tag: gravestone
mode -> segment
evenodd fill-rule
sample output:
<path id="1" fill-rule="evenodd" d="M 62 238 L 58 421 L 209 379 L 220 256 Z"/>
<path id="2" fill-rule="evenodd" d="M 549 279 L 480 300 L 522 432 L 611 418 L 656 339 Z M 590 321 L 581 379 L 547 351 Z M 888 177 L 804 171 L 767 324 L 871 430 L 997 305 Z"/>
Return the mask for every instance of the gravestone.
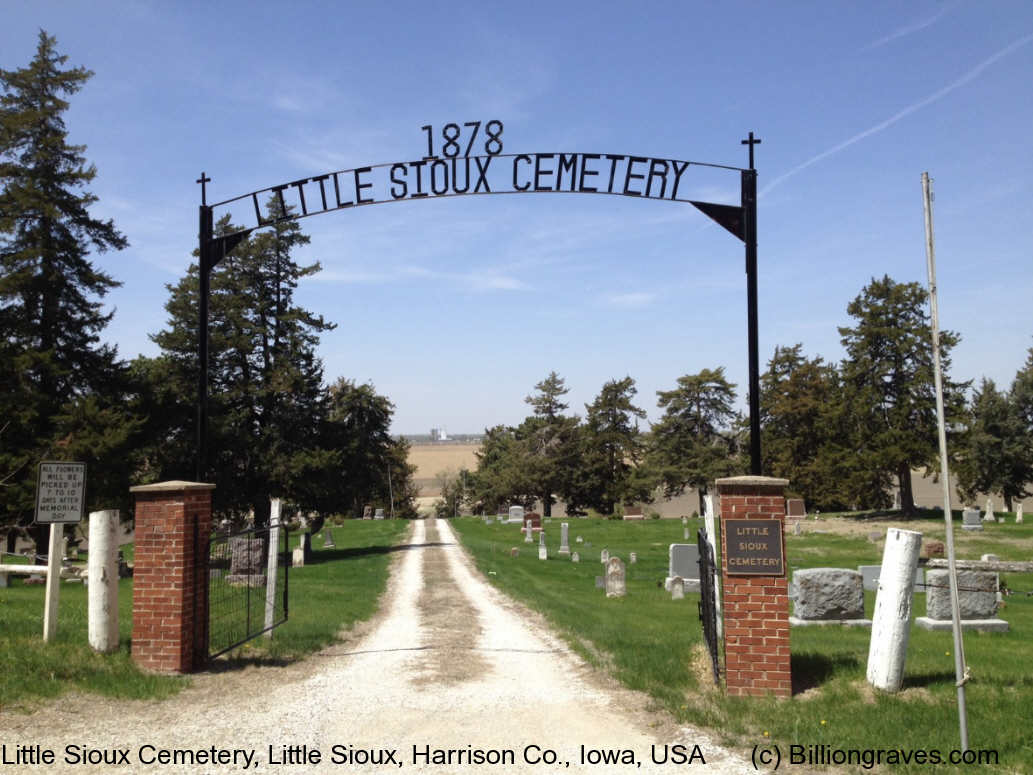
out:
<path id="1" fill-rule="evenodd" d="M 673 579 L 678 576 L 683 579 L 688 591 L 699 591 L 700 587 L 699 572 L 699 549 L 697 544 L 675 543 L 669 545 L 669 565 L 667 577 L 665 581 L 665 590 L 670 591 Z"/>
<path id="2" fill-rule="evenodd" d="M 873 591 L 877 591 L 882 567 L 881 565 L 860 565 L 857 569 L 862 576 L 862 582 L 864 590 Z M 916 594 L 924 588 L 925 578 L 925 573 L 924 569 L 919 567 L 915 571 L 914 589 L 912 594 Z"/>
<path id="3" fill-rule="evenodd" d="M 303 546 L 298 546 L 293 549 L 292 554 L 292 567 L 303 567 L 305 564 L 305 555 Z"/>
<path id="4" fill-rule="evenodd" d="M 543 542 L 538 548 L 538 556 L 539 560 L 547 560 L 547 549 Z"/>
<path id="5" fill-rule="evenodd" d="M 962 528 L 967 531 L 982 531 L 983 527 L 979 509 L 969 508 L 965 508 L 962 515 L 963 519 Z"/>
<path id="6" fill-rule="evenodd" d="M 373 514 L 372 510 L 372 506 L 366 505 L 363 509 L 362 519 L 367 520 L 372 518 Z"/>
<path id="7" fill-rule="evenodd" d="M 602 549 L 600 553 L 600 563 L 605 564 L 609 561 L 610 557 L 608 549 Z"/>
<path id="8" fill-rule="evenodd" d="M 510 552 L 510 557 L 515 558 L 519 557 L 519 548 L 515 547 L 511 547 Z"/>
<path id="9" fill-rule="evenodd" d="M 532 524 L 531 520 L 526 520 L 523 530 L 525 534 L 525 543 L 532 543 L 533 539 L 533 533 Z"/>
<path id="10" fill-rule="evenodd" d="M 1023 504 L 1020 502 L 1017 509 L 1015 521 L 1016 524 L 1023 524 Z"/>
<path id="11" fill-rule="evenodd" d="M 805 501 L 801 498 L 790 498 L 786 500 L 786 518 L 803 518 L 806 516 Z"/>
<path id="12" fill-rule="evenodd" d="M 629 555 L 629 564 L 636 564 L 637 562 L 637 553 L 635 552 L 630 552 Z"/>
<path id="13" fill-rule="evenodd" d="M 332 530 L 328 527 L 324 532 L 324 548 L 335 548 L 335 545 Z"/>
<path id="14" fill-rule="evenodd" d="M 508 513 L 508 521 L 511 523 L 515 523 L 524 524 L 525 519 L 523 506 L 510 506 Z"/>
<path id="15" fill-rule="evenodd" d="M 378 508 L 375 510 L 374 519 L 377 520 L 381 520 L 385 519 L 384 508 Z"/>
<path id="16" fill-rule="evenodd" d="M 867 538 L 868 542 L 873 543 L 878 543 L 883 537 L 883 532 L 880 530 L 876 530 L 867 532 Z"/>
<path id="17" fill-rule="evenodd" d="M 985 513 L 982 518 L 982 522 L 996 522 L 996 518 L 993 510 L 992 499 L 987 497 Z"/>
<path id="18" fill-rule="evenodd" d="M 605 589 L 606 587 L 605 576 L 595 576 L 595 589 Z"/>
<path id="19" fill-rule="evenodd" d="M 540 532 L 543 528 L 541 515 L 535 512 L 527 512 L 524 516 L 524 523 L 520 530 L 523 532 L 527 531 L 529 525 L 531 532 Z"/>
<path id="20" fill-rule="evenodd" d="M 265 543 L 261 540 L 244 537 L 233 537 L 228 540 L 230 551 L 230 570 L 226 578 L 226 582 L 232 585 L 264 586 L 266 568 Z"/>
<path id="21" fill-rule="evenodd" d="M 687 542 L 688 541 L 690 540 L 690 530 L 687 526 L 683 530 L 683 540 Z"/>
<path id="22" fill-rule="evenodd" d="M 681 523 L 682 521 L 683 526 L 687 526 L 688 522 L 688 520 L 687 516 L 683 515 L 681 518 Z"/>
<path id="23" fill-rule="evenodd" d="M 798 536 L 802 535 L 802 521 L 796 520 L 793 524 L 793 529 L 792 531 L 794 536 Z"/>
<path id="24" fill-rule="evenodd" d="M 893 502 L 892 509 L 897 511 L 902 510 L 901 497 L 899 489 L 894 492 L 894 498 Z"/>
<path id="25" fill-rule="evenodd" d="M 575 563 L 579 563 L 580 559 L 580 557 L 579 553 L 575 551 L 571 555 L 571 561 Z"/>
<path id="26" fill-rule="evenodd" d="M 670 589 L 672 600 L 679 600 L 684 599 L 684 594 L 685 590 L 684 581 L 680 576 L 674 576 L 670 585 Z"/>
<path id="27" fill-rule="evenodd" d="M 959 611 L 962 629 L 996 632 L 1007 632 L 1010 624 L 996 616 L 997 606 L 998 577 L 995 572 L 959 570 L 957 576 Z M 916 618 L 915 625 L 930 630 L 948 630 L 952 628 L 952 616 L 949 583 L 949 571 L 945 569 L 929 569 L 926 574 L 926 616 Z"/>
<path id="28" fill-rule="evenodd" d="M 495 521 L 493 518 L 487 518 L 483 521 L 485 525 L 493 525 Z"/>
<path id="29" fill-rule="evenodd" d="M 619 557 L 611 557 L 607 563 L 605 581 L 606 579 L 606 598 L 623 597 L 626 595 L 626 576 L 624 564 Z"/>
<path id="30" fill-rule="evenodd" d="M 794 571 L 790 597 L 793 601 L 793 614 L 790 618 L 790 625 L 799 626 L 821 623 L 833 623 L 871 627 L 871 620 L 864 619 L 864 598 L 862 574 L 854 570 L 835 568 L 812 568 Z"/>
<path id="31" fill-rule="evenodd" d="M 584 541 L 583 537 L 579 535 L 575 538 L 576 543 L 583 543 Z"/>
<path id="32" fill-rule="evenodd" d="M 639 521 L 644 520 L 644 515 L 641 507 L 627 507 L 622 518 L 625 521 Z"/>
<path id="33" fill-rule="evenodd" d="M 570 553 L 569 540 L 569 524 L 566 522 L 561 523 L 560 544 L 558 552 L 559 555 L 567 555 Z"/>

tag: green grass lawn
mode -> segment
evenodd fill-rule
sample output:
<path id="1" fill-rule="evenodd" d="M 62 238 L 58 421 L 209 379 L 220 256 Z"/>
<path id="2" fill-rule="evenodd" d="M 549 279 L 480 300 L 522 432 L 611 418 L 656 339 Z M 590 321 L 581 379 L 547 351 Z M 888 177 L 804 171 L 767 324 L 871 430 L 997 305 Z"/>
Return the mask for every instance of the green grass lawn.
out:
<path id="1" fill-rule="evenodd" d="M 572 550 L 580 551 L 580 564 L 557 556 L 560 518 L 546 525 L 549 560 L 537 559 L 537 546 L 525 545 L 516 525 L 486 524 L 471 517 L 453 522 L 478 565 L 498 587 L 544 614 L 578 652 L 632 688 L 644 691 L 681 720 L 709 728 L 727 741 L 750 747 L 772 741 L 782 746 L 827 744 L 841 748 L 939 749 L 945 753 L 959 745 L 951 633 L 911 629 L 904 691 L 894 696 L 871 690 L 865 679 L 870 631 L 862 629 L 792 628 L 791 637 L 795 697 L 790 700 L 727 698 L 714 689 L 708 660 L 700 658 L 702 639 L 695 593 L 673 602 L 661 586 L 667 570 L 668 543 L 684 541 L 680 520 L 613 521 L 569 519 Z M 966 688 L 970 749 L 996 749 L 1001 765 L 988 771 L 1033 772 L 1033 737 L 1029 733 L 1030 704 L 1033 699 L 1033 601 L 1033 574 L 1008 574 L 1007 583 L 1014 591 L 1000 615 L 1012 625 L 1008 634 L 966 633 L 964 643 L 972 677 Z M 791 567 L 847 567 L 881 563 L 881 546 L 861 537 L 811 533 L 800 536 L 787 535 L 787 564 Z M 1005 559 L 1033 559 L 1033 525 L 988 525 L 983 534 L 955 530 L 959 558 L 974 559 L 990 551 Z M 607 599 L 594 580 L 604 572 L 598 556 L 603 547 L 627 561 L 629 552 L 637 551 L 638 563 L 627 566 L 627 598 Z M 908 527 L 942 540 L 945 530 L 941 516 L 909 522 Z M 891 767 L 894 772 L 926 772 L 929 764 Z M 868 617 L 874 608 L 874 593 L 865 593 Z M 924 615 L 924 593 L 916 601 L 916 615 Z M 702 520 L 690 520 L 693 538 Z M 512 546 L 522 549 L 518 558 L 508 556 Z M 823 522 L 807 525 L 821 531 Z"/>
<path id="2" fill-rule="evenodd" d="M 73 689 L 124 698 L 161 698 L 176 693 L 190 682 L 188 677 L 154 675 L 138 671 L 129 654 L 132 623 L 132 579 L 122 579 L 119 584 L 120 650 L 110 655 L 95 654 L 87 644 L 87 597 L 82 584 L 63 582 L 60 594 L 58 636 L 51 644 L 42 641 L 42 623 L 45 587 L 25 585 L 22 579 L 12 577 L 9 588 L 0 588 L 0 708 L 29 710 L 39 702 Z M 340 630 L 372 615 L 386 583 L 389 557 L 409 524 L 402 520 L 366 521 L 352 520 L 333 528 L 337 548 L 325 550 L 320 536 L 313 541 L 314 559 L 309 565 L 289 571 L 289 621 L 274 630 L 272 639 L 255 639 L 216 661 L 216 666 L 286 661 L 316 651 L 332 642 Z M 298 535 L 291 542 L 297 546 Z"/>

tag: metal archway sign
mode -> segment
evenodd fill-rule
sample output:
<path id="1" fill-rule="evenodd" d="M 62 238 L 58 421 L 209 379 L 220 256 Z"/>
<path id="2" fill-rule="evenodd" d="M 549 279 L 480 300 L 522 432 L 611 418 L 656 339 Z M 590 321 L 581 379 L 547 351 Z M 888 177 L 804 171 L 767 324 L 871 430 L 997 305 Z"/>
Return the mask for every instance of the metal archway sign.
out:
<path id="1" fill-rule="evenodd" d="M 197 413 L 197 481 L 203 481 L 207 473 L 208 409 L 208 322 L 211 270 L 253 231 L 283 221 L 291 221 L 334 211 L 400 201 L 476 195 L 542 193 L 567 193 L 626 196 L 691 204 L 744 243 L 747 298 L 751 475 L 761 475 L 757 290 L 757 194 L 754 146 L 762 141 L 752 133 L 740 143 L 749 146 L 749 168 L 626 154 L 567 152 L 503 154 L 503 122 L 495 119 L 483 123 L 478 121 L 442 125 L 439 139 L 431 124 L 420 128 L 426 134 L 427 154 L 422 159 L 341 170 L 260 189 L 208 205 L 206 184 L 212 180 L 203 172 L 196 182 L 202 185 L 199 213 L 199 316 L 198 339 L 199 367 Z M 741 197 L 739 206 L 699 201 L 680 196 L 685 173 L 692 165 L 739 172 Z M 214 236 L 214 210 L 236 206 L 254 210 L 251 226 Z M 277 197 L 283 217 L 272 219 L 262 216 L 259 198 Z"/>

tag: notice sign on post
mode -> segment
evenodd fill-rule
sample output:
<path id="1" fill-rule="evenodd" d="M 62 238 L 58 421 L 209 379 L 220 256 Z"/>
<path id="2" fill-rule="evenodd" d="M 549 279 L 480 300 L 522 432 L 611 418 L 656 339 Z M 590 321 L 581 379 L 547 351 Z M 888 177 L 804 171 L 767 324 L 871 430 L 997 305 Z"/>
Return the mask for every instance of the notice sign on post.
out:
<path id="1" fill-rule="evenodd" d="M 39 468 L 36 507 L 36 522 L 40 524 L 54 524 L 79 523 L 84 516 L 85 502 L 86 463 L 81 462 L 41 462 Z"/>
<path id="2" fill-rule="evenodd" d="M 780 520 L 772 519 L 755 520 L 726 519 L 724 524 L 727 564 L 727 574 L 732 575 L 753 575 L 780 576 L 784 575 L 784 560 L 782 544 L 782 525 Z"/>

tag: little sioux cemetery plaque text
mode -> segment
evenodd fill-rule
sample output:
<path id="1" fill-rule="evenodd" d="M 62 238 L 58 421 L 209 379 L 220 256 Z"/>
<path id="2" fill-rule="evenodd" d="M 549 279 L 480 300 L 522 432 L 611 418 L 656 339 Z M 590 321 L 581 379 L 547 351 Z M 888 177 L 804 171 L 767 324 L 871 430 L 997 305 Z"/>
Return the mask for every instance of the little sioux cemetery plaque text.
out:
<path id="1" fill-rule="evenodd" d="M 726 519 L 724 528 L 726 532 L 727 571 L 729 575 L 750 575 L 783 576 L 785 572 L 781 521 L 774 520 Z"/>

